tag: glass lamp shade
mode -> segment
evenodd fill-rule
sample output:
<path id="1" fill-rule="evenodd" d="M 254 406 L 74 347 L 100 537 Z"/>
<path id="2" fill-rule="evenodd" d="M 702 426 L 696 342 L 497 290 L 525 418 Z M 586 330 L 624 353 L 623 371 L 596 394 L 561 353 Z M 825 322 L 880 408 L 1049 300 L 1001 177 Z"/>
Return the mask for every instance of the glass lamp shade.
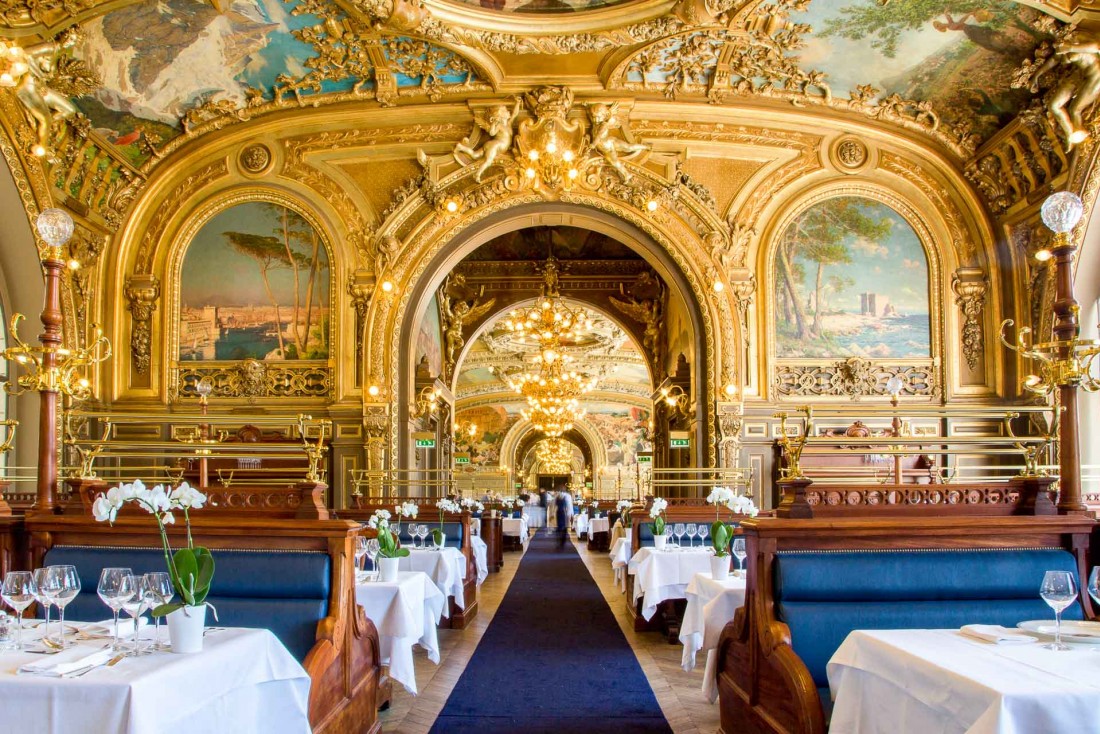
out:
<path id="1" fill-rule="evenodd" d="M 1069 232 L 1077 225 L 1083 214 L 1083 202 L 1075 193 L 1063 191 L 1051 195 L 1043 203 L 1041 209 L 1041 217 L 1045 225 L 1054 232 L 1060 234 Z"/>
<path id="2" fill-rule="evenodd" d="M 74 222 L 70 215 L 64 210 L 57 208 L 49 208 L 40 213 L 36 221 L 36 229 L 43 240 L 52 247 L 59 247 L 67 242 L 72 236 L 74 229 Z"/>

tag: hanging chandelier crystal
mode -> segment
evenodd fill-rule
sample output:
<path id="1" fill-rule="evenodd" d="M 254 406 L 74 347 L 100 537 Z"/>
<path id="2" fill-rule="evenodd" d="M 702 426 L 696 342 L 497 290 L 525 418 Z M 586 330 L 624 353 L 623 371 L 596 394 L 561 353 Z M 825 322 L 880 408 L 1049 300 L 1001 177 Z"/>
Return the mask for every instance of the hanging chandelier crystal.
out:
<path id="1" fill-rule="evenodd" d="M 535 457 L 541 466 L 542 470 L 549 473 L 566 473 L 571 470 L 574 448 L 571 443 L 559 437 L 552 437 L 539 442 L 535 447 Z"/>
<path id="2" fill-rule="evenodd" d="M 523 309 L 513 309 L 504 321 L 506 329 L 519 340 L 537 348 L 544 364 L 551 364 L 562 358 L 562 346 L 580 340 L 584 332 L 591 329 L 593 325 L 592 317 L 585 309 L 571 306 L 561 297 L 558 286 L 560 270 L 557 259 L 550 255 L 543 267 L 543 279 L 542 294 L 533 305 Z"/>
<path id="3" fill-rule="evenodd" d="M 553 412 L 537 408 L 529 408 L 521 411 L 522 417 L 531 423 L 535 429 L 550 437 L 558 437 L 573 429 L 574 423 L 584 417 L 586 410 L 579 408 L 566 408 Z"/>
<path id="4" fill-rule="evenodd" d="M 567 407 L 575 410 L 578 406 L 578 398 L 594 389 L 598 378 L 586 376 L 576 371 L 566 371 L 560 361 L 548 364 L 543 364 L 542 369 L 537 372 L 526 372 L 507 378 L 509 387 L 525 397 L 530 407 L 550 411 Z"/>

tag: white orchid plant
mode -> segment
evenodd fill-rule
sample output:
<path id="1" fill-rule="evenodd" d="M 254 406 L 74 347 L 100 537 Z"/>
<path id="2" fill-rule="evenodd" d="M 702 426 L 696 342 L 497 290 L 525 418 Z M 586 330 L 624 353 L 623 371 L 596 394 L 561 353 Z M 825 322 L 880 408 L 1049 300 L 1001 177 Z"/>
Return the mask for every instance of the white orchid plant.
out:
<path id="1" fill-rule="evenodd" d="M 472 513 L 485 511 L 484 505 L 478 500 L 471 498 L 462 498 L 459 502 L 460 506 Z"/>
<path id="2" fill-rule="evenodd" d="M 716 557 L 723 557 L 729 554 L 729 544 L 734 534 L 732 525 L 722 522 L 719 518 L 720 508 L 724 506 L 733 513 L 756 517 L 759 511 L 751 499 L 728 487 L 715 486 L 706 499 L 707 503 L 715 505 L 716 509 L 716 521 L 712 524 L 710 533 Z"/>
<path id="3" fill-rule="evenodd" d="M 204 605 L 214 607 L 205 601 L 209 593 L 215 568 L 214 560 L 208 548 L 194 545 L 190 523 L 189 511 L 201 509 L 208 500 L 204 493 L 184 482 L 174 488 L 156 485 L 148 489 L 140 479 L 130 484 L 121 484 L 98 496 L 93 503 L 92 511 L 96 520 L 114 523 L 121 508 L 128 502 L 133 502 L 154 516 L 157 522 L 169 575 L 174 588 L 180 597 L 179 601 L 160 605 L 152 610 L 153 617 L 161 617 L 183 607 Z M 172 552 L 165 526 L 175 524 L 175 512 L 183 512 L 187 533 L 187 547 Z"/>
<path id="4" fill-rule="evenodd" d="M 413 519 L 417 518 L 419 510 L 419 506 L 416 502 L 406 501 L 394 507 L 394 513 L 397 517 L 397 531 L 400 532 L 400 526 L 401 518 Z"/>
<path id="5" fill-rule="evenodd" d="M 432 530 L 433 539 L 437 546 L 441 546 L 443 541 L 443 531 L 444 515 L 447 513 L 462 513 L 462 506 L 457 502 L 448 498 L 442 498 L 435 503 L 439 511 L 439 528 Z"/>
<path id="6" fill-rule="evenodd" d="M 649 515 L 652 520 L 652 528 L 655 536 L 664 534 L 666 521 L 663 513 L 667 510 L 668 504 L 666 499 L 658 497 L 654 498 L 650 508 Z"/>
<path id="7" fill-rule="evenodd" d="M 372 529 L 381 531 L 389 528 L 390 522 L 392 515 L 388 510 L 382 509 L 377 509 L 367 521 L 367 526 Z"/>
<path id="8" fill-rule="evenodd" d="M 633 505 L 632 501 L 624 499 L 618 501 L 616 505 L 616 509 L 620 516 L 623 527 L 628 529 L 630 526 L 630 516 Z"/>

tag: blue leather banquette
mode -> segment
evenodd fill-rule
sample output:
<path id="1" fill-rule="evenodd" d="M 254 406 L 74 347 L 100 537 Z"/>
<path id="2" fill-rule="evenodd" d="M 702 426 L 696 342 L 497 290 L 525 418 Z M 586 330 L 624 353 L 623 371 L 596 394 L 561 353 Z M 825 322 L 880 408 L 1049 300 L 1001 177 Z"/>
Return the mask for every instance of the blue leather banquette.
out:
<path id="1" fill-rule="evenodd" d="M 639 547 L 650 547 L 654 546 L 652 524 L 648 522 L 644 522 L 634 526 L 639 534 Z M 702 544 L 708 547 L 712 545 L 712 540 L 709 535 L 703 540 Z M 700 546 L 700 539 L 697 537 L 691 540 L 691 545 Z M 685 535 L 683 541 L 687 546 L 689 539 Z M 738 527 L 738 522 L 730 522 L 731 526 Z M 706 523 L 696 521 L 697 525 Z"/>
<path id="2" fill-rule="evenodd" d="M 444 522 L 441 526 L 446 537 L 445 546 L 461 549 L 463 545 L 465 528 L 465 524 L 461 522 Z M 439 529 L 439 522 L 428 524 L 431 529 Z"/>
<path id="3" fill-rule="evenodd" d="M 248 550 L 218 549 L 214 551 L 215 572 L 211 593 L 207 600 L 217 609 L 217 625 L 269 628 L 300 662 L 315 644 L 318 622 L 328 615 L 332 572 L 330 555 L 315 551 Z M 136 574 L 166 570 L 164 551 L 159 548 L 92 547 L 56 545 L 47 550 L 43 565 L 68 564 L 75 566 L 81 580 L 81 592 L 66 609 L 66 618 L 83 621 L 103 620 L 111 616 L 110 610 L 98 597 L 96 589 L 101 569 L 108 567 L 128 567 Z M 208 611 L 208 625 L 216 624 Z"/>
<path id="4" fill-rule="evenodd" d="M 803 660 L 818 688 L 827 688 L 826 664 L 850 632 L 856 629 L 958 628 L 965 624 L 980 623 L 1014 627 L 1019 621 L 1051 618 L 1051 610 L 1039 596 L 1039 588 L 1046 570 L 1062 570 L 1077 574 L 1075 555 L 1062 549 L 956 550 L 777 551 L 773 568 L 773 591 L 776 618 L 790 627 L 792 649 Z M 1065 610 L 1066 619 L 1082 619 L 1082 611 L 1078 603 Z"/>

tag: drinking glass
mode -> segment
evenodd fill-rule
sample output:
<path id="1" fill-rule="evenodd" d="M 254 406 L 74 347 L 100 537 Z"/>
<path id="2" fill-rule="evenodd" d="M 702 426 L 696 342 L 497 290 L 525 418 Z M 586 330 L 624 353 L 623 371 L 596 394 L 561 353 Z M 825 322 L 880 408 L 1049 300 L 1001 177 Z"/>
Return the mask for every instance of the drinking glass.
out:
<path id="1" fill-rule="evenodd" d="M 42 607 L 44 611 L 44 629 L 42 637 L 44 644 L 50 644 L 50 608 L 53 604 L 53 600 L 49 593 L 48 570 L 44 567 L 34 570 L 33 575 L 34 581 L 37 589 L 36 600 Z"/>
<path id="2" fill-rule="evenodd" d="M 741 575 L 743 572 L 743 561 L 747 555 L 745 539 L 741 537 L 733 539 L 732 546 L 732 553 L 738 562 L 738 568 L 737 575 Z"/>
<path id="3" fill-rule="evenodd" d="M 37 590 L 32 573 L 25 571 L 9 571 L 4 578 L 2 588 L 0 588 L 0 597 L 11 607 L 16 611 L 17 623 L 16 643 L 14 649 L 22 649 L 23 611 L 35 601 Z"/>
<path id="4" fill-rule="evenodd" d="M 1073 576 L 1069 571 L 1047 571 L 1044 576 L 1040 591 L 1040 595 L 1044 600 L 1054 611 L 1056 616 L 1055 635 L 1055 641 L 1044 646 L 1048 649 L 1062 651 L 1071 649 L 1061 641 L 1060 632 L 1061 612 L 1072 603 L 1077 596 L 1077 591 Z"/>
<path id="5" fill-rule="evenodd" d="M 101 600 L 112 610 L 114 621 L 112 651 L 117 652 L 119 648 L 119 636 L 118 625 L 119 613 L 123 606 L 123 601 L 134 594 L 135 580 L 130 568 L 104 568 L 101 573 L 97 588 L 97 593 Z"/>
<path id="6" fill-rule="evenodd" d="M 697 533 L 697 525 L 694 523 L 688 523 L 685 527 L 685 532 L 689 540 L 689 548 L 693 548 L 693 544 L 694 538 Z"/>
<path id="7" fill-rule="evenodd" d="M 356 540 L 354 553 L 355 569 L 355 575 L 357 580 L 363 570 L 362 567 L 364 558 L 367 554 L 367 538 L 357 535 Z"/>
<path id="8" fill-rule="evenodd" d="M 686 530 L 684 523 L 675 523 L 673 532 L 677 539 L 676 542 L 677 547 L 680 547 L 682 544 L 682 536 L 685 534 Z"/>
<path id="9" fill-rule="evenodd" d="M 131 595 L 123 599 L 122 609 L 132 617 L 134 625 L 133 637 L 131 647 L 124 653 L 128 657 L 134 657 L 148 654 L 148 650 L 144 649 L 140 644 L 138 638 L 140 618 L 149 607 L 149 602 L 144 577 L 132 577 L 134 582 Z"/>
<path id="10" fill-rule="evenodd" d="M 671 525 L 666 524 L 664 531 L 664 535 L 666 539 L 666 551 L 669 546 L 672 539 L 674 527 Z"/>
<path id="11" fill-rule="evenodd" d="M 60 632 L 58 641 L 61 648 L 65 648 L 67 644 L 64 625 L 64 609 L 80 593 L 81 583 L 75 567 L 71 565 L 55 565 L 47 568 L 47 578 L 50 589 L 49 594 L 54 604 L 58 607 L 59 615 Z"/>
<path id="12" fill-rule="evenodd" d="M 706 546 L 705 541 L 709 534 L 709 527 L 705 524 L 699 524 L 697 528 L 697 534 L 701 541 L 701 546 L 705 548 Z"/>
<path id="13" fill-rule="evenodd" d="M 174 598 L 174 590 L 167 572 L 152 572 L 144 574 L 143 579 L 148 600 L 151 608 L 155 608 L 169 603 Z M 168 644 L 161 642 L 159 636 L 159 625 L 161 620 L 160 616 L 154 616 L 154 622 L 155 628 L 152 648 L 158 650 L 171 648 Z"/>
<path id="14" fill-rule="evenodd" d="M 427 524 L 421 524 L 418 530 L 418 534 L 421 540 L 421 547 L 426 547 L 426 540 L 431 531 L 431 530 Z"/>
<path id="15" fill-rule="evenodd" d="M 1100 605 L 1100 566 L 1096 566 L 1092 570 L 1089 577 L 1087 589 L 1089 594 L 1097 605 Z"/>
<path id="16" fill-rule="evenodd" d="M 412 542 L 414 547 L 420 547 L 416 543 L 416 539 L 418 535 L 418 526 L 410 522 L 407 527 L 407 532 L 410 542 Z"/>
<path id="17" fill-rule="evenodd" d="M 377 538 L 370 538 L 367 542 L 367 552 L 371 561 L 372 571 L 376 576 L 378 570 L 377 557 L 380 551 L 380 545 Z"/>

